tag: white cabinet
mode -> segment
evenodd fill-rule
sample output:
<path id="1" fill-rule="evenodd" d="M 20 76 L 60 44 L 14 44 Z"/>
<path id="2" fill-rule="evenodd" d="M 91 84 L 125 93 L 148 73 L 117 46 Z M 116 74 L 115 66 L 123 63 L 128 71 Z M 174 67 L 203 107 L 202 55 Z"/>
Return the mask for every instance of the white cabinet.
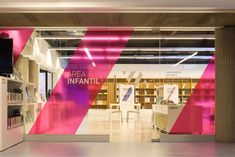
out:
<path id="1" fill-rule="evenodd" d="M 155 126 L 161 130 L 162 130 L 168 133 L 170 132 L 178 117 L 182 110 L 184 106 L 185 105 L 166 106 L 168 105 L 155 105 L 153 110 L 152 121 L 153 126 Z"/>
<path id="2" fill-rule="evenodd" d="M 22 141 L 23 141 L 23 118 L 22 114 L 23 104 L 23 86 L 24 86 L 23 82 L 3 77 L 0 77 L 0 151 L 1 151 L 10 147 Z"/>

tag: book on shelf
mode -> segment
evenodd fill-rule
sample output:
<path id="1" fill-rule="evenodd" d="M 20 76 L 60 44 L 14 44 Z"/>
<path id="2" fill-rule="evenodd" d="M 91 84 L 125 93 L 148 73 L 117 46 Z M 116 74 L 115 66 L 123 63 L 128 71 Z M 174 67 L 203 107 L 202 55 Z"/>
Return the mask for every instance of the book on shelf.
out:
<path id="1" fill-rule="evenodd" d="M 13 117 L 9 117 L 7 121 L 7 128 L 10 129 L 18 127 L 23 125 L 23 116 L 17 116 Z"/>
<path id="2" fill-rule="evenodd" d="M 102 105 L 103 101 L 99 100 L 97 102 L 98 105 Z"/>
<path id="3" fill-rule="evenodd" d="M 150 102 L 150 98 L 145 98 L 145 102 Z"/>
<path id="4" fill-rule="evenodd" d="M 22 103 L 23 101 L 23 94 L 22 93 L 8 92 L 7 95 L 7 102 L 10 103 Z"/>
<path id="5" fill-rule="evenodd" d="M 135 101 L 138 102 L 139 100 L 139 98 L 137 97 L 135 97 Z"/>

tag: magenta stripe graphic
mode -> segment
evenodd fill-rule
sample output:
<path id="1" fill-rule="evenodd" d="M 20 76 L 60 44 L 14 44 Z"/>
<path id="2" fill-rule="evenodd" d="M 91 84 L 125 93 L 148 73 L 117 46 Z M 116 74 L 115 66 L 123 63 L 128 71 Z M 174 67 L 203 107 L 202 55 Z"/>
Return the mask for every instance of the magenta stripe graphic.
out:
<path id="1" fill-rule="evenodd" d="M 215 114 L 215 62 L 215 58 L 213 55 L 212 57 L 196 86 L 193 92 L 180 114 L 176 121 L 171 130 L 171 133 L 184 133 L 201 134 L 214 135 L 215 133 L 214 112 Z"/>
<path id="2" fill-rule="evenodd" d="M 121 53 L 129 39 L 131 35 L 132 31 L 131 29 L 123 30 L 95 29 L 89 28 L 85 35 L 82 39 L 76 50 L 72 56 L 69 62 L 57 84 L 51 95 L 48 100 L 43 109 L 40 113 L 29 133 L 30 134 L 75 134 L 87 112 L 91 105 L 95 99 L 102 86 L 104 81 L 108 76 L 114 65 Z M 118 48 L 115 52 L 112 51 L 112 47 Z M 97 48 L 101 51 L 94 51 L 94 47 L 96 50 Z M 112 40 L 113 38 L 118 40 Z M 92 40 L 86 40 L 88 39 L 94 39 Z"/>

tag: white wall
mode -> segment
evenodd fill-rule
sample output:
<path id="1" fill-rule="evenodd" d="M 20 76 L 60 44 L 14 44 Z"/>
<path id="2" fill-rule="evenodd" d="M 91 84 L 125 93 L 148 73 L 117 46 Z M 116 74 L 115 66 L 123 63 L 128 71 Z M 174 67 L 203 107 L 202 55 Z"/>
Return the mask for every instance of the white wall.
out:
<path id="1" fill-rule="evenodd" d="M 135 71 L 133 78 L 136 78 L 140 72 L 143 74 L 143 78 L 162 78 L 171 77 L 169 78 L 175 77 L 179 77 L 196 78 L 200 78 L 205 69 L 207 65 L 205 64 L 181 64 L 175 67 L 174 67 L 170 64 L 115 64 L 113 68 L 109 75 L 109 78 L 113 78 L 115 74 L 117 78 L 126 78 L 129 76 L 130 72 Z"/>

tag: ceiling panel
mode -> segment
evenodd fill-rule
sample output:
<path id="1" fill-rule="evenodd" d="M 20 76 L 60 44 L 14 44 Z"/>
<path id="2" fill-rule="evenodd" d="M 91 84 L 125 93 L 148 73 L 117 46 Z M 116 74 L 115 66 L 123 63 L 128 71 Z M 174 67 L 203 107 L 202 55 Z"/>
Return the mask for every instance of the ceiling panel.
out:
<path id="1" fill-rule="evenodd" d="M 220 27 L 230 25 L 235 25 L 235 13 L 186 13 L 188 14 L 180 13 L 108 13 L 47 13 L 0 13 L 0 26 L 11 26 L 15 27 L 17 26 L 38 27 L 42 27 L 46 26 L 49 27 L 77 27 L 100 26 L 118 26 L 127 27 L 125 26 L 134 27 Z"/>

